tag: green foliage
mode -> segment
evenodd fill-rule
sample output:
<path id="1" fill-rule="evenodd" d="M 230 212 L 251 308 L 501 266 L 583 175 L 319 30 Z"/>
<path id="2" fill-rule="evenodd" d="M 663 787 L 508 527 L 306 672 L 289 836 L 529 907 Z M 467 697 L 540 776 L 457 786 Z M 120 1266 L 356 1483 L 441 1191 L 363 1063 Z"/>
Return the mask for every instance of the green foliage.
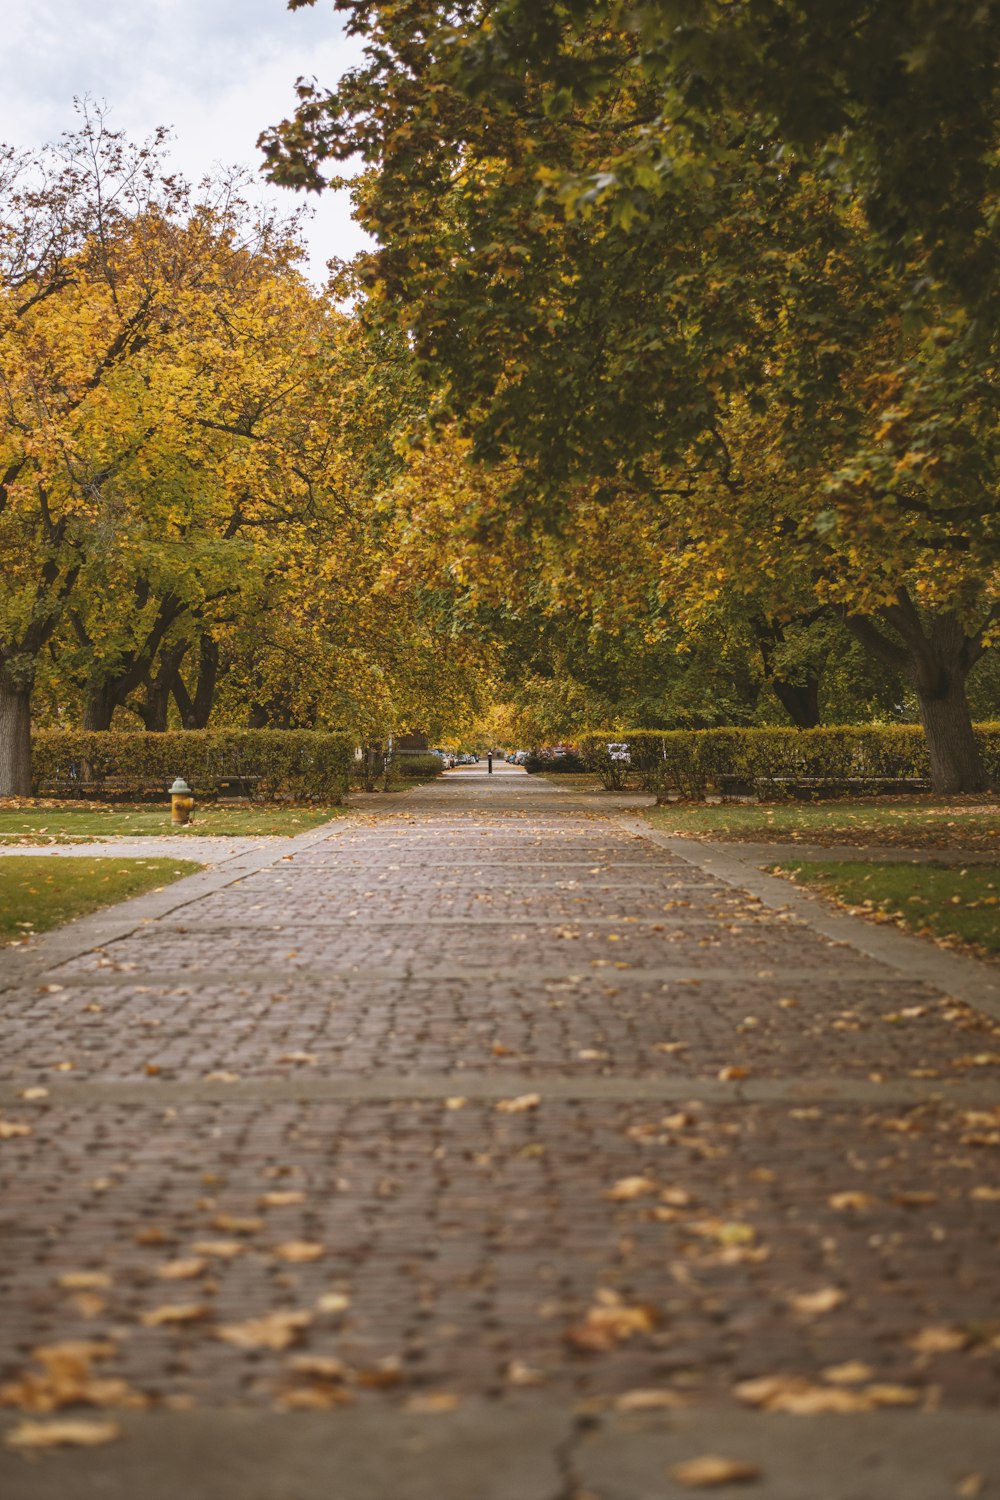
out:
<path id="1" fill-rule="evenodd" d="M 446 767 L 441 757 L 430 753 L 407 753 L 395 756 L 391 763 L 391 774 L 407 779 L 427 780 L 440 775 Z"/>
<path id="2" fill-rule="evenodd" d="M 34 773 L 36 788 L 67 796 L 109 792 L 133 797 L 154 790 L 163 796 L 176 777 L 183 777 L 198 796 L 214 795 L 221 779 L 244 783 L 253 797 L 263 801 L 278 799 L 338 803 L 346 792 L 353 763 L 354 739 L 350 734 L 306 731 L 222 730 L 156 733 L 40 731 L 35 738 Z"/>
<path id="3" fill-rule="evenodd" d="M 557 774 L 576 774 L 588 769 L 583 757 L 570 750 L 563 755 L 557 756 L 545 751 L 531 751 L 525 762 L 525 769 L 530 773 Z"/>
<path id="4" fill-rule="evenodd" d="M 869 725 L 799 730 L 780 728 L 730 728 L 690 731 L 609 731 L 584 737 L 580 745 L 587 767 L 599 773 L 609 765 L 608 742 L 628 743 L 632 769 L 638 772 L 644 787 L 662 796 L 672 793 L 691 798 L 703 798 L 709 789 L 754 791 L 765 797 L 782 797 L 793 788 L 820 782 L 847 789 L 851 783 L 927 779 L 930 773 L 927 743 L 920 727 L 907 725 L 876 726 Z M 990 724 L 976 727 L 976 738 L 987 772 L 994 780 L 1000 777 L 1000 725 Z"/>

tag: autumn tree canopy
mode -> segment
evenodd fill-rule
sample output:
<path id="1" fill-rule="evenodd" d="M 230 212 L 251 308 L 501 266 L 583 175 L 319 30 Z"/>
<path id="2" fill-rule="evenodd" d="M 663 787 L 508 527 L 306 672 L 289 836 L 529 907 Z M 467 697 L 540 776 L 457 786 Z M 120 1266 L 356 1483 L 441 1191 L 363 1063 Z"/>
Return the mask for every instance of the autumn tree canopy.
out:
<path id="1" fill-rule="evenodd" d="M 479 507 L 484 533 L 539 514 L 560 528 L 580 484 L 644 495 L 660 532 L 662 581 L 672 577 L 679 608 L 693 618 L 724 590 L 752 594 L 769 625 L 783 626 L 790 605 L 836 609 L 867 651 L 907 677 L 919 704 L 940 788 L 981 786 L 964 682 L 997 630 L 995 318 L 996 21 L 989 7 L 913 3 L 877 11 L 859 3 L 607 3 L 343 4 L 348 29 L 366 41 L 365 62 L 332 92 L 301 84 L 298 114 L 263 140 L 275 178 L 317 188 L 333 162 L 360 154 L 368 167 L 357 188 L 358 215 L 380 244 L 364 267 L 371 319 L 404 327 L 439 421 L 454 420 L 473 440 L 473 460 L 516 471 L 502 502 Z"/>

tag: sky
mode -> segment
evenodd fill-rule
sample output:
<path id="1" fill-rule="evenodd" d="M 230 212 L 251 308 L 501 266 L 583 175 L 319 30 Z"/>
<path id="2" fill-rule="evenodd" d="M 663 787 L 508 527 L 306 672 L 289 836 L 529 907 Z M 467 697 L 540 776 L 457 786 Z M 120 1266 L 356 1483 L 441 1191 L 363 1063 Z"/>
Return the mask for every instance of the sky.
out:
<path id="1" fill-rule="evenodd" d="M 76 127 L 73 98 L 87 96 L 108 106 L 107 124 L 141 140 L 162 124 L 171 128 L 169 167 L 195 181 L 216 165 L 246 165 L 256 172 L 262 159 L 254 144 L 260 131 L 290 115 L 295 105 L 294 86 L 298 76 L 314 77 L 328 87 L 361 56 L 357 44 L 346 38 L 329 0 L 318 0 L 313 7 L 289 13 L 283 0 L 4 0 L 0 37 L 0 141 L 19 147 L 35 147 Z M 303 231 L 310 251 L 308 274 L 321 283 L 329 257 L 348 258 L 365 245 L 365 237 L 351 219 L 347 194 L 304 195 L 269 186 L 261 180 L 260 196 L 287 213 L 307 203 L 315 214 Z"/>

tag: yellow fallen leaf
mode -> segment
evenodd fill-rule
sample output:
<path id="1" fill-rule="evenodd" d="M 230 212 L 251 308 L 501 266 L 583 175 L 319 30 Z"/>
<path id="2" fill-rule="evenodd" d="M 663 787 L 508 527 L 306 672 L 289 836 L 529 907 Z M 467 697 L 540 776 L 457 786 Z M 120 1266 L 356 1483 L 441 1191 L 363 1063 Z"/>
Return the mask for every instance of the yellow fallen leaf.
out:
<path id="1" fill-rule="evenodd" d="M 234 1258 L 239 1255 L 246 1253 L 246 1247 L 242 1242 L 231 1240 L 205 1240 L 195 1242 L 192 1248 L 197 1255 L 226 1260 Z"/>
<path id="2" fill-rule="evenodd" d="M 864 1387 L 863 1394 L 873 1407 L 917 1405 L 921 1398 L 921 1392 L 915 1388 L 892 1383 L 874 1383 Z"/>
<path id="3" fill-rule="evenodd" d="M 57 1284 L 61 1289 L 71 1291 L 100 1290 L 110 1288 L 112 1284 L 112 1278 L 108 1273 L 99 1271 L 78 1271 L 63 1273 L 57 1279 Z"/>
<path id="4" fill-rule="evenodd" d="M 121 1436 L 121 1429 L 115 1422 L 80 1419 L 63 1419 L 50 1422 L 40 1422 L 24 1421 L 3 1436 L 6 1447 L 20 1451 L 62 1446 L 94 1447 L 114 1441 Z"/>
<path id="5" fill-rule="evenodd" d="M 874 1374 L 873 1367 L 863 1362 L 854 1360 L 827 1367 L 821 1372 L 824 1380 L 830 1384 L 839 1385 L 861 1384 L 870 1380 Z"/>
<path id="6" fill-rule="evenodd" d="M 660 1043 L 654 1045 L 654 1050 L 666 1054 L 675 1054 L 689 1049 L 690 1044 L 686 1042 L 672 1042 L 670 1043 Z"/>
<path id="7" fill-rule="evenodd" d="M 212 1082 L 231 1083 L 240 1080 L 240 1074 L 224 1070 L 215 1070 L 204 1075 L 204 1081 Z"/>
<path id="8" fill-rule="evenodd" d="M 661 1190 L 660 1197 L 662 1202 L 672 1207 L 681 1208 L 689 1206 L 695 1201 L 692 1194 L 685 1190 L 675 1187 L 671 1187 Z"/>
<path id="9" fill-rule="evenodd" d="M 928 1355 L 958 1351 L 967 1347 L 970 1341 L 969 1335 L 963 1331 L 950 1325 L 930 1325 L 920 1330 L 917 1334 L 906 1340 L 907 1346 L 915 1352 Z"/>
<path id="10" fill-rule="evenodd" d="M 876 1200 L 871 1195 L 858 1191 L 846 1191 L 833 1194 L 828 1199 L 829 1206 L 837 1211 L 864 1211 L 874 1206 Z"/>
<path id="11" fill-rule="evenodd" d="M 404 1410 L 414 1414 L 443 1414 L 454 1410 L 460 1405 L 460 1397 L 454 1394 L 443 1392 L 431 1392 L 412 1395 L 405 1403 Z"/>
<path id="12" fill-rule="evenodd" d="M 28 1136 L 32 1133 L 32 1127 L 26 1123 L 18 1121 L 0 1120 L 0 1140 L 5 1140 Z"/>
<path id="13" fill-rule="evenodd" d="M 180 1325 L 196 1322 L 206 1318 L 209 1309 L 203 1304 L 166 1304 L 141 1314 L 141 1323 L 150 1327 Z"/>
<path id="14" fill-rule="evenodd" d="M 19 1097 L 27 1102 L 36 1102 L 45 1099 L 49 1096 L 49 1090 L 44 1087 L 39 1086 L 35 1087 L 30 1087 L 20 1091 Z"/>
<path id="15" fill-rule="evenodd" d="M 200 1276 L 206 1270 L 206 1260 L 199 1256 L 168 1261 L 157 1267 L 157 1274 L 161 1279 L 170 1280 L 177 1280 L 190 1279 Z"/>
<path id="16" fill-rule="evenodd" d="M 457 1110 L 465 1107 L 467 1100 L 464 1096 L 453 1096 L 445 1099 L 445 1105 L 448 1110 Z"/>
<path id="17" fill-rule="evenodd" d="M 258 1207 L 263 1208 L 290 1206 L 305 1203 L 307 1194 L 299 1190 L 287 1190 L 264 1193 L 257 1199 Z"/>
<path id="18" fill-rule="evenodd" d="M 678 1483 L 689 1488 L 707 1488 L 729 1484 L 755 1481 L 761 1477 L 761 1470 L 755 1465 L 745 1462 L 712 1455 L 705 1455 L 672 1466 L 670 1470 L 671 1477 Z"/>
<path id="19" fill-rule="evenodd" d="M 519 1387 L 533 1387 L 543 1384 L 546 1378 L 545 1373 L 521 1360 L 515 1359 L 509 1363 L 505 1372 L 507 1381 L 512 1385 Z"/>
<path id="20" fill-rule="evenodd" d="M 315 1242 L 299 1241 L 288 1241 L 276 1246 L 273 1252 L 275 1256 L 291 1263 L 305 1263 L 317 1260 L 326 1253 L 326 1246 Z"/>
<path id="21" fill-rule="evenodd" d="M 750 1070 L 745 1067 L 733 1065 L 729 1065 L 719 1070 L 717 1076 L 720 1081 L 735 1081 L 747 1078 Z"/>
<path id="22" fill-rule="evenodd" d="M 529 1111 L 538 1108 L 541 1102 L 541 1097 L 537 1094 L 528 1094 L 499 1101 L 496 1106 L 497 1111 L 511 1114 Z"/>
<path id="23" fill-rule="evenodd" d="M 617 1202 L 627 1202 L 643 1196 L 657 1192 L 657 1184 L 650 1178 L 643 1176 L 630 1176 L 619 1179 L 605 1195 L 609 1200 Z"/>
<path id="24" fill-rule="evenodd" d="M 625 1392 L 614 1400 L 614 1410 L 625 1413 L 658 1410 L 674 1410 L 686 1407 L 690 1404 L 689 1398 L 675 1391 L 660 1389 L 640 1389 Z"/>
<path id="25" fill-rule="evenodd" d="M 839 1288 L 828 1287 L 809 1293 L 790 1293 L 786 1298 L 795 1312 L 807 1317 L 818 1316 L 836 1309 L 845 1301 L 845 1295 Z"/>
<path id="26" fill-rule="evenodd" d="M 306 1311 L 275 1312 L 239 1323 L 220 1325 L 215 1331 L 218 1338 L 238 1348 L 249 1350 L 264 1348 L 280 1351 L 299 1341 L 312 1320 L 312 1314 Z"/>
<path id="27" fill-rule="evenodd" d="M 993 1187 L 985 1185 L 979 1185 L 971 1190 L 969 1195 L 973 1200 L 987 1202 L 1000 1202 L 1000 1187 Z"/>
<path id="28" fill-rule="evenodd" d="M 291 1357 L 287 1366 L 293 1373 L 327 1381 L 344 1381 L 350 1372 L 344 1362 L 334 1357 L 311 1354 L 300 1354 Z"/>
<path id="29" fill-rule="evenodd" d="M 264 1220 L 258 1217 L 236 1216 L 225 1213 L 218 1213 L 211 1222 L 214 1228 L 226 1233 L 253 1235 L 263 1228 Z"/>
<path id="30" fill-rule="evenodd" d="M 316 1303 L 317 1311 L 327 1314 L 341 1314 L 350 1307 L 350 1297 L 340 1292 L 328 1292 L 320 1296 Z"/>
<path id="31" fill-rule="evenodd" d="M 635 1335 L 652 1331 L 660 1321 L 660 1315 L 656 1309 L 647 1304 L 627 1305 L 616 1294 L 609 1292 L 598 1292 L 599 1302 L 589 1309 L 582 1322 L 567 1329 L 563 1337 L 572 1346 L 584 1352 L 601 1352 L 614 1348 L 618 1343 L 627 1341 Z"/>
<path id="32" fill-rule="evenodd" d="M 281 1055 L 278 1059 L 279 1063 L 295 1064 L 302 1065 L 315 1065 L 318 1061 L 317 1055 L 303 1051 L 293 1051 Z"/>
<path id="33" fill-rule="evenodd" d="M 871 1406 L 865 1396 L 858 1392 L 844 1389 L 816 1386 L 803 1377 L 786 1375 L 773 1375 L 741 1381 L 734 1388 L 734 1394 L 746 1404 L 766 1410 L 801 1415 L 809 1415 L 827 1412 L 853 1412 L 870 1410 Z"/>

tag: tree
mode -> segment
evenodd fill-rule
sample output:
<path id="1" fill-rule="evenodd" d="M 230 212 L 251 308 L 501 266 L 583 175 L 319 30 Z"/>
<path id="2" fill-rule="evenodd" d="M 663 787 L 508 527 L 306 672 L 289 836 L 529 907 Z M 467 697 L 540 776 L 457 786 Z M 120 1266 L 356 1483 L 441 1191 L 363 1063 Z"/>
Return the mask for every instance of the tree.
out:
<path id="1" fill-rule="evenodd" d="M 459 418 L 485 461 L 517 460 L 519 475 L 504 512 L 562 514 L 580 482 L 644 489 L 663 520 L 664 567 L 684 594 L 714 592 L 691 565 L 722 550 L 726 578 L 780 594 L 788 585 L 839 611 L 864 646 L 906 674 L 918 698 L 939 790 L 972 790 L 983 784 L 965 698 L 965 677 L 997 632 L 995 319 L 981 316 L 991 301 L 992 171 L 982 147 L 995 141 L 992 86 L 998 28 L 981 7 L 945 6 L 958 24 L 952 33 L 916 1 L 891 15 L 848 3 L 838 46 L 828 46 L 841 19 L 828 4 L 602 4 L 402 6 L 374 1 L 349 6 L 351 29 L 367 40 L 367 61 L 328 96 L 304 85 L 298 114 L 264 141 L 276 178 L 316 188 L 324 160 L 362 153 L 370 168 L 358 189 L 359 216 L 383 246 L 367 263 L 372 316 L 401 320 L 443 412 Z M 949 149 L 930 151 L 924 193 L 908 193 L 917 162 L 909 142 L 884 151 L 897 98 L 938 102 L 933 118 Z M 956 65 L 968 66 L 969 98 L 942 82 Z M 820 100 L 813 124 L 805 121 L 800 80 Z M 767 555 L 764 569 L 747 570 L 748 543 Z M 754 458 L 753 439 L 765 443 L 767 470 Z"/>

